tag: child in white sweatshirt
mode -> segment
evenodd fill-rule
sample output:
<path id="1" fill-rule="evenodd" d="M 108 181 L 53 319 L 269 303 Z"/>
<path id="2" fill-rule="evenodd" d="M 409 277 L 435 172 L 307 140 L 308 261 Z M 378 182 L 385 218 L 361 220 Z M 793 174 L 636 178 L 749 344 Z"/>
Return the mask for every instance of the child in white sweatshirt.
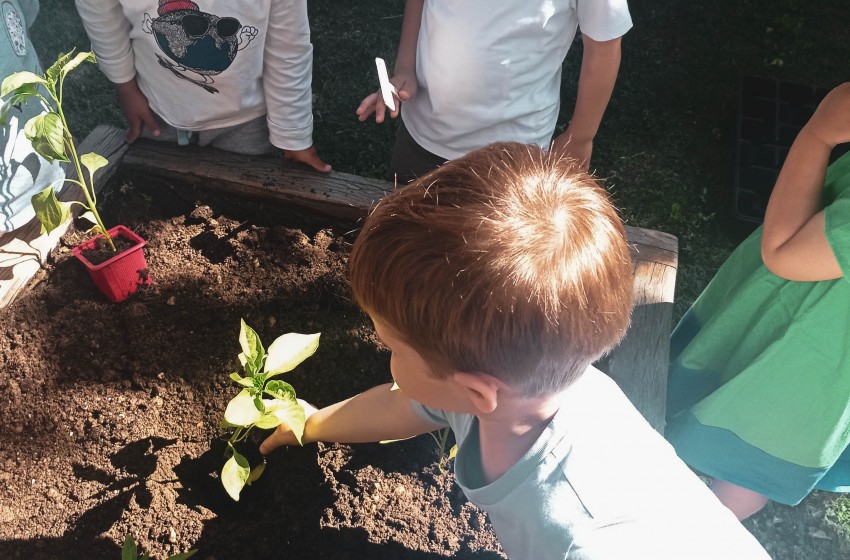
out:
<path id="1" fill-rule="evenodd" d="M 283 149 L 286 159 L 303 162 L 322 172 L 330 171 L 330 166 L 321 160 L 312 142 L 312 48 L 305 0 L 146 0 L 75 0 L 102 72 L 114 83 L 129 127 L 128 143 L 143 135 L 185 144 L 191 141 L 239 153 L 258 154 Z"/>

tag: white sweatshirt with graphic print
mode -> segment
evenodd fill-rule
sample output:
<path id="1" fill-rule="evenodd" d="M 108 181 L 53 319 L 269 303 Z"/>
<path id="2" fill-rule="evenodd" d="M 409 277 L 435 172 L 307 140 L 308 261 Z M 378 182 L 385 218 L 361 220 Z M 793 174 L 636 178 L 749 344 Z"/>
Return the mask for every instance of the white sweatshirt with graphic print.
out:
<path id="1" fill-rule="evenodd" d="M 112 83 L 125 83 L 135 78 L 154 112 L 175 128 L 190 131 L 207 130 L 239 125 L 266 114 L 273 146 L 289 150 L 306 149 L 312 145 L 312 54 L 306 0 L 76 0 L 76 4 L 102 71 Z"/>

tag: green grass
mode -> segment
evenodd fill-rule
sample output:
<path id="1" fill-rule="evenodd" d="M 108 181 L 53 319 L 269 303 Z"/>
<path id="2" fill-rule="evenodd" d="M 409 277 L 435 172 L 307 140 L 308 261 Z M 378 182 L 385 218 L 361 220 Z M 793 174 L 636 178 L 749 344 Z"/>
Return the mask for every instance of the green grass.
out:
<path id="1" fill-rule="evenodd" d="M 594 168 L 613 194 L 627 224 L 670 232 L 680 239 L 680 267 L 677 282 L 676 317 L 686 309 L 735 245 L 754 227 L 731 220 L 734 124 L 739 76 L 750 74 L 830 87 L 843 79 L 840 70 L 850 58 L 849 44 L 829 40 L 841 36 L 842 0 L 819 2 L 817 8 L 802 0 L 749 0 L 694 3 L 663 0 L 631 6 L 635 27 L 626 35 L 619 82 L 595 145 Z M 353 113 L 361 98 L 375 88 L 374 56 L 394 60 L 403 6 L 402 0 L 310 0 L 310 13 L 315 51 L 314 74 L 315 141 L 322 156 L 339 171 L 383 178 L 393 141 L 394 124 L 359 123 Z M 99 123 L 119 124 L 123 122 L 112 88 L 94 67 L 87 67 L 69 80 L 71 122 L 77 135 L 83 136 Z M 32 36 L 45 62 L 70 48 L 87 49 L 89 44 L 72 4 L 64 0 L 44 0 Z M 578 41 L 565 62 L 560 129 L 565 126 L 573 105 L 581 51 Z"/>
<path id="2" fill-rule="evenodd" d="M 680 239 L 680 266 L 677 280 L 676 313 L 677 318 L 700 292 L 735 245 L 754 227 L 732 220 L 732 171 L 738 84 L 742 75 L 754 75 L 828 87 L 847 79 L 850 41 L 840 41 L 846 25 L 846 0 L 716 0 L 712 2 L 684 2 L 680 0 L 631 1 L 635 28 L 625 36 L 620 80 L 595 144 L 593 167 L 611 191 L 627 224 L 670 232 Z M 375 55 L 393 61 L 401 22 L 403 0 L 309 0 L 315 54 L 314 71 L 315 140 L 321 155 L 339 171 L 374 177 L 384 176 L 393 140 L 394 126 L 359 123 L 353 113 L 361 98 L 377 86 L 373 62 Z M 74 100 L 69 108 L 75 133 L 82 137 L 98 123 L 120 124 L 122 120 L 111 88 L 93 66 L 73 76 L 68 85 Z M 85 49 L 89 46 L 70 0 L 42 0 L 42 12 L 32 34 L 44 62 L 73 47 Z M 572 110 L 580 59 L 580 44 L 576 43 L 564 66 L 561 129 Z M 829 515 L 850 528 L 847 502 L 835 502 L 842 512 Z M 825 524 L 823 511 L 809 507 L 812 525 Z M 762 519 L 750 526 L 775 526 Z M 814 557 L 825 557 L 820 547 Z"/>

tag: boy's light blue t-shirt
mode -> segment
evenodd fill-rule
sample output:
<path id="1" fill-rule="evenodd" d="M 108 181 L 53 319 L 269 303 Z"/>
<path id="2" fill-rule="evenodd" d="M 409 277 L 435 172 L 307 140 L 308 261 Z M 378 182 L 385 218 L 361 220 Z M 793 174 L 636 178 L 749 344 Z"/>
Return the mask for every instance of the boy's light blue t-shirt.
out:
<path id="1" fill-rule="evenodd" d="M 7 124 L 0 127 L 0 205 L 0 232 L 11 231 L 27 223 L 35 214 L 30 201 L 31 197 L 51 184 L 60 189 L 64 171 L 58 163 L 50 164 L 35 153 L 30 142 L 24 135 L 24 127 L 29 119 L 44 111 L 36 99 L 32 98 L 19 108 L 11 108 L 7 115 Z M 40 9 L 37 0 L 1 0 L 0 5 L 0 16 L 3 29 L 0 33 L 0 80 L 16 72 L 27 71 L 38 73 L 42 71 L 37 55 L 28 35 L 28 30 Z"/>
<path id="2" fill-rule="evenodd" d="M 581 560 L 664 559 L 770 559 L 760 545 L 675 454 L 674 450 L 641 416 L 611 379 L 592 367 L 562 394 L 559 411 L 527 454 L 504 475 L 490 484 L 483 483 L 477 418 L 473 415 L 440 411 L 413 402 L 414 412 L 428 421 L 453 428 L 458 444 L 454 475 L 470 502 L 487 512 L 503 548 L 512 560 L 577 559 Z"/>

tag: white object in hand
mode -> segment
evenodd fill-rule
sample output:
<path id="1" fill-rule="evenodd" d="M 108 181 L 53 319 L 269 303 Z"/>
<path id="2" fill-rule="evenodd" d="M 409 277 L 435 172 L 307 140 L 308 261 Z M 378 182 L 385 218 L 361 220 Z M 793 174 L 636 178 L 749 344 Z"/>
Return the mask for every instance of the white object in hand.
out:
<path id="1" fill-rule="evenodd" d="M 396 111 L 396 106 L 393 94 L 397 91 L 391 83 L 390 84 L 385 62 L 382 58 L 375 58 L 383 102 L 392 111 Z"/>

